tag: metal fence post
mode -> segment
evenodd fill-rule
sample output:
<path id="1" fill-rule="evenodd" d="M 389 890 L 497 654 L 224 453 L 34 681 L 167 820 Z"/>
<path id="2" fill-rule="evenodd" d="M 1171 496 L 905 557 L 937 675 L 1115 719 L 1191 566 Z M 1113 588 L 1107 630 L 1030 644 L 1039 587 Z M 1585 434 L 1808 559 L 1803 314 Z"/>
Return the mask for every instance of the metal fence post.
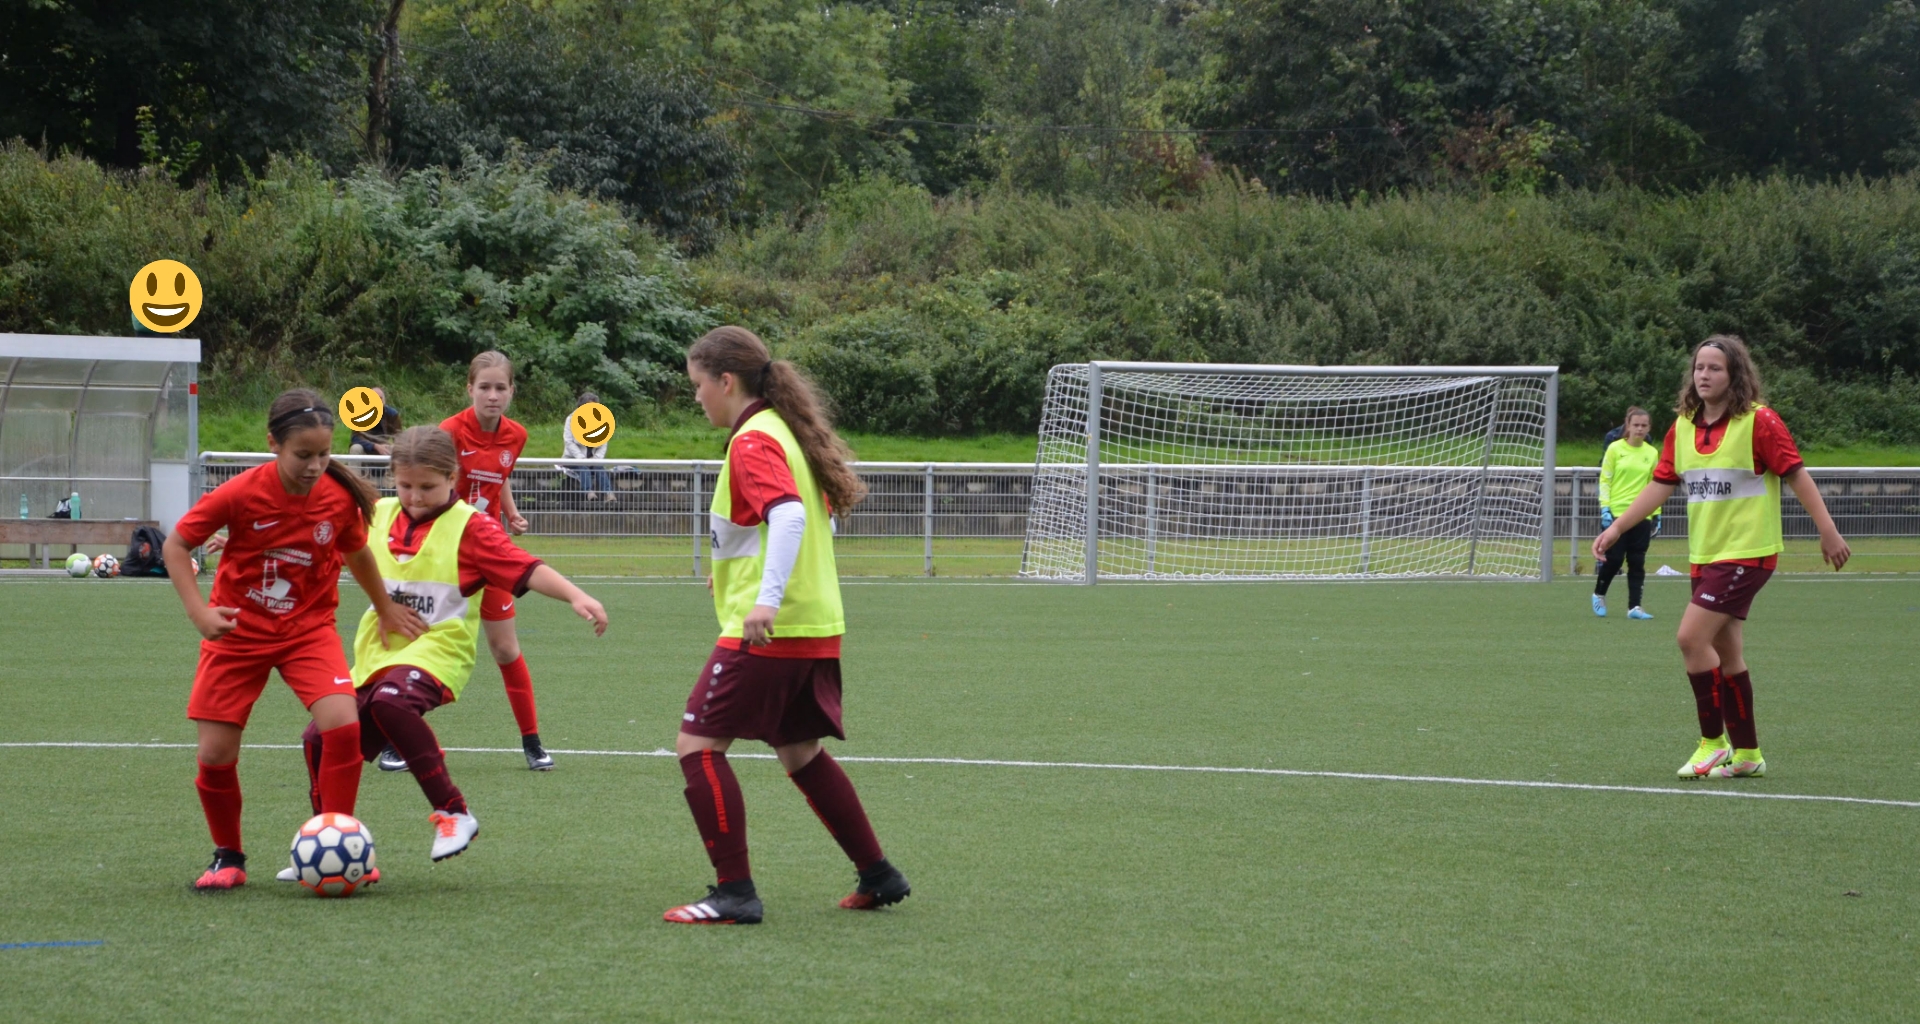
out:
<path id="1" fill-rule="evenodd" d="M 702 514 L 700 501 L 703 481 L 703 473 L 696 462 L 691 471 L 691 499 L 692 575 L 697 579 L 700 575 L 701 556 L 700 545 L 702 534 L 706 532 Z"/>
<path id="2" fill-rule="evenodd" d="M 1097 584 L 1099 543 L 1099 471 L 1101 414 L 1102 404 L 1102 371 L 1099 363 L 1091 361 L 1088 365 L 1088 401 L 1085 448 L 1086 458 L 1086 521 L 1084 583 L 1090 585 Z"/>
<path id="3" fill-rule="evenodd" d="M 1151 465 L 1148 468 L 1146 488 L 1146 542 L 1147 570 L 1150 574 L 1156 572 L 1157 512 L 1157 468 Z"/>
<path id="4" fill-rule="evenodd" d="M 934 465 L 927 462 L 924 472 L 924 501 L 923 524 L 924 558 L 923 574 L 931 578 L 933 574 L 934 487 Z"/>
<path id="5" fill-rule="evenodd" d="M 1363 476 L 1361 524 L 1361 574 L 1366 576 L 1370 571 L 1371 523 L 1373 479 L 1373 468 L 1368 466 Z"/>

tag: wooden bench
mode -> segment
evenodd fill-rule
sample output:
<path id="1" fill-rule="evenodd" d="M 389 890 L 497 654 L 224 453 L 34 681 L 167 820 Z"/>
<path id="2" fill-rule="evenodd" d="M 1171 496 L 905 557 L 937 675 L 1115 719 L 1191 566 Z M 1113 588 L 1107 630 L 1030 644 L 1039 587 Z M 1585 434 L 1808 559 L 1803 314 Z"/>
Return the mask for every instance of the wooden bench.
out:
<path id="1" fill-rule="evenodd" d="M 0 519 L 0 544 L 26 544 L 40 547 L 41 568 L 50 568 L 50 549 L 55 546 L 109 545 L 111 554 L 123 551 L 129 545 L 134 529 L 140 526 L 157 526 L 157 521 L 129 519 L 116 520 Z M 30 546 L 29 561 L 33 557 Z"/>

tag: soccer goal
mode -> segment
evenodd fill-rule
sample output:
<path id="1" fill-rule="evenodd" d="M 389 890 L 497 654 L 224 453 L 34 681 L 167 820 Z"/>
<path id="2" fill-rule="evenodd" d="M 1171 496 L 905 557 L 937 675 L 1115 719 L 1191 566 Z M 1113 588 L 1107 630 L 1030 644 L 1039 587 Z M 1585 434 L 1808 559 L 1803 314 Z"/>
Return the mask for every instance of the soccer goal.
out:
<path id="1" fill-rule="evenodd" d="M 1048 378 L 1021 570 L 1026 577 L 1092 583 L 1102 579 L 1262 579 L 1455 577 L 1548 580 L 1552 570 L 1552 514 L 1558 379 L 1556 367 L 1342 367 L 1096 362 L 1054 366 Z"/>

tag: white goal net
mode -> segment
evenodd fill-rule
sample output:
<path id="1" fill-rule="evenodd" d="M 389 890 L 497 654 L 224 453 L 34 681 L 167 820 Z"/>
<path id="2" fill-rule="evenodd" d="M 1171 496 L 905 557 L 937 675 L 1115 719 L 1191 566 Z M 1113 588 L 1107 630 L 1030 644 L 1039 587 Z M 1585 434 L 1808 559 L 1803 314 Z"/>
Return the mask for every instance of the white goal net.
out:
<path id="1" fill-rule="evenodd" d="M 1551 578 L 1552 475 L 1558 376 L 1554 367 L 1329 367 L 1095 362 L 1055 366 L 1049 374 L 1021 571 L 1027 577 L 1092 582 L 1102 578 L 1243 579 L 1415 577 Z"/>

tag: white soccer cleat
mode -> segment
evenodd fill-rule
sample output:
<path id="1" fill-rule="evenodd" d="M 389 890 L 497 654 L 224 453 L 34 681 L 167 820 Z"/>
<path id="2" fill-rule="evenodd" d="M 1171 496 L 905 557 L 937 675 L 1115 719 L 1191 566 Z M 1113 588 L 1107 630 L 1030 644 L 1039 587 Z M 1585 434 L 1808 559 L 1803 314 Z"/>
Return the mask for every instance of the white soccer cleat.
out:
<path id="1" fill-rule="evenodd" d="M 450 813 L 436 809 L 430 816 L 430 821 L 436 830 L 431 852 L 431 859 L 436 862 L 458 855 L 466 849 L 478 830 L 478 823 L 474 816 L 467 812 Z"/>
<path id="2" fill-rule="evenodd" d="M 297 868 L 290 865 L 277 873 L 274 880 L 281 882 L 299 882 L 299 872 Z"/>

